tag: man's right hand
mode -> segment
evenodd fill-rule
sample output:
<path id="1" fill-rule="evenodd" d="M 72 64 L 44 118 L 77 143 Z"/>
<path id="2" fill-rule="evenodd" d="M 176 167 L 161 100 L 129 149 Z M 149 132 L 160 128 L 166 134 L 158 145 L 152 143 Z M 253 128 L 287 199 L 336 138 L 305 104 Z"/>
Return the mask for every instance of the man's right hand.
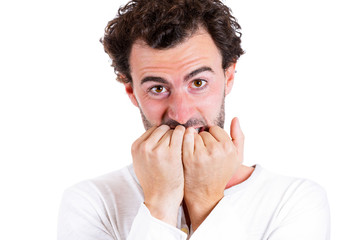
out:
<path id="1" fill-rule="evenodd" d="M 182 161 L 182 144 L 185 128 L 179 124 L 174 130 L 170 130 L 169 126 L 163 125 L 158 127 L 153 127 L 147 131 L 138 139 L 132 144 L 132 153 L 134 170 L 142 188 L 144 193 L 144 203 L 149 210 L 152 216 L 170 224 L 176 226 L 179 207 L 183 199 L 184 193 L 184 179 Z"/>

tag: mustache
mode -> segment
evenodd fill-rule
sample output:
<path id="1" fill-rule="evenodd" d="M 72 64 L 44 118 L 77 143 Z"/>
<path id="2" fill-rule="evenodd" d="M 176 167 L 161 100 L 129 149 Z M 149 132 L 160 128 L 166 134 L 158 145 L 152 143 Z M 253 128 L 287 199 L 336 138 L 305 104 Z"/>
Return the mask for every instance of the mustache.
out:
<path id="1" fill-rule="evenodd" d="M 163 125 L 167 125 L 172 129 L 179 125 L 181 125 L 185 127 L 185 128 L 197 126 L 202 126 L 207 127 L 207 123 L 206 125 L 205 121 L 198 119 L 189 119 L 185 124 L 181 124 L 175 120 L 171 119 L 169 119 L 162 122 Z"/>

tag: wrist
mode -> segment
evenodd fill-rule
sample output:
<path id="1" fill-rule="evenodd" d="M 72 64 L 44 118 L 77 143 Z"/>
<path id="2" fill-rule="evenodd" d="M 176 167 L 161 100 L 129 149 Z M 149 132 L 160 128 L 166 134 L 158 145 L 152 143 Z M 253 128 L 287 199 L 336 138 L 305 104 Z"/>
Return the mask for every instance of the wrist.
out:
<path id="1" fill-rule="evenodd" d="M 216 206 L 221 199 L 222 199 L 223 195 L 216 198 L 214 198 L 208 199 L 196 197 L 196 198 L 187 197 L 184 199 L 186 204 L 193 230 L 195 231 L 200 225 L 203 222 Z"/>
<path id="2" fill-rule="evenodd" d="M 158 219 L 169 224 L 173 226 L 177 226 L 178 210 L 179 212 L 180 203 L 178 204 L 172 204 L 174 203 L 170 201 L 158 202 L 148 202 L 144 201 L 145 206 L 147 207 L 153 217 Z"/>
<path id="3" fill-rule="evenodd" d="M 203 211 L 201 210 L 206 209 L 207 209 L 215 207 L 218 202 L 224 197 L 224 193 L 222 191 L 221 193 L 215 194 L 216 193 L 210 194 L 203 194 L 203 195 L 196 193 L 198 194 L 193 194 L 185 193 L 184 198 L 185 201 L 187 206 L 195 210 Z"/>

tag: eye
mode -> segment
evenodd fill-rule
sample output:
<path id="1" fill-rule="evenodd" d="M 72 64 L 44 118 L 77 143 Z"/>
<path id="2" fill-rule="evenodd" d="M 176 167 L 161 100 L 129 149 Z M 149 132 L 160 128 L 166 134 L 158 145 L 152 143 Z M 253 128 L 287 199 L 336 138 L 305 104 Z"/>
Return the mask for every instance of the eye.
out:
<path id="1" fill-rule="evenodd" d="M 157 86 L 152 87 L 148 90 L 152 93 L 155 94 L 159 94 L 167 92 L 167 89 L 163 86 L 159 85 Z"/>
<path id="2" fill-rule="evenodd" d="M 199 79 L 192 81 L 191 86 L 191 87 L 196 88 L 200 88 L 204 87 L 207 83 L 206 81 L 201 79 Z"/>

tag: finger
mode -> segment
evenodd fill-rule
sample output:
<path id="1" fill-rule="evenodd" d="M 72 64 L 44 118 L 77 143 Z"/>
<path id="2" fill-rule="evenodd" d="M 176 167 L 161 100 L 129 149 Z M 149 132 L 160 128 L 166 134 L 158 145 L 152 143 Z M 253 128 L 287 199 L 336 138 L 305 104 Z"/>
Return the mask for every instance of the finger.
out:
<path id="1" fill-rule="evenodd" d="M 205 146 L 207 146 L 213 142 L 217 142 L 217 140 L 208 132 L 204 131 L 198 134 L 201 138 L 204 145 Z"/>
<path id="2" fill-rule="evenodd" d="M 160 140 L 164 135 L 170 128 L 170 127 L 166 125 L 162 125 L 158 127 L 152 132 L 152 134 L 144 141 L 153 143 L 154 145 L 158 144 L 158 143 Z"/>
<path id="3" fill-rule="evenodd" d="M 183 157 L 187 158 L 188 157 L 192 156 L 194 152 L 194 142 L 195 130 L 191 127 L 190 127 L 186 129 L 184 134 L 182 147 Z"/>
<path id="4" fill-rule="evenodd" d="M 213 126 L 209 128 L 209 132 L 217 141 L 222 142 L 231 140 L 230 136 L 227 134 L 225 130 L 218 126 Z"/>
<path id="5" fill-rule="evenodd" d="M 198 151 L 203 149 L 205 148 L 205 144 L 202 137 L 198 134 L 195 131 L 194 139 L 195 143 L 194 141 L 194 151 Z"/>
<path id="6" fill-rule="evenodd" d="M 178 148 L 181 149 L 184 135 L 185 131 L 185 127 L 181 125 L 178 125 L 173 131 L 170 142 L 170 147 Z"/>
<path id="7" fill-rule="evenodd" d="M 149 136 L 153 133 L 156 128 L 157 130 L 157 126 L 154 126 L 149 129 L 138 138 L 137 141 L 142 142 L 146 140 L 146 138 L 147 140 Z"/>
<path id="8" fill-rule="evenodd" d="M 162 136 L 157 145 L 160 146 L 160 145 L 169 146 L 170 144 L 170 140 L 174 130 L 171 129 L 169 130 Z"/>
<path id="9" fill-rule="evenodd" d="M 237 117 L 236 117 L 232 119 L 230 129 L 230 133 L 232 140 L 233 143 L 239 151 L 240 150 L 243 148 L 244 139 L 244 136 L 242 130 L 241 130 L 239 121 Z"/>

